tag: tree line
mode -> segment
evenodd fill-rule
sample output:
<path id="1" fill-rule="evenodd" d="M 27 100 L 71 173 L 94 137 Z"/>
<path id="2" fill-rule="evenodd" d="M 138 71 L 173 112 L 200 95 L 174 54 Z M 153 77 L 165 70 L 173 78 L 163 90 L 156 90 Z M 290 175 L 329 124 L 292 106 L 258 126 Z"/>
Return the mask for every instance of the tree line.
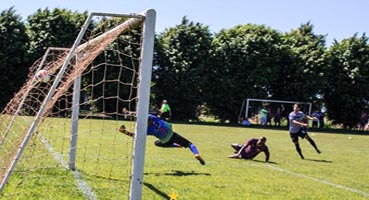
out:
<path id="1" fill-rule="evenodd" d="M 239 110 L 245 98 L 271 99 L 313 102 L 315 109 L 319 109 L 324 105 L 327 110 L 326 114 L 329 119 L 348 127 L 356 126 L 362 111 L 368 112 L 369 89 L 369 52 L 368 37 L 364 34 L 360 35 L 355 33 L 352 37 L 333 42 L 332 46 L 326 47 L 325 36 L 314 33 L 313 24 L 307 22 L 289 32 L 283 33 L 265 25 L 249 24 L 240 25 L 227 29 L 223 29 L 216 33 L 212 33 L 207 25 L 191 21 L 185 16 L 178 24 L 156 34 L 154 52 L 151 103 L 155 108 L 164 98 L 170 101 L 174 120 L 197 120 L 200 105 L 206 114 L 213 115 L 222 122 L 228 121 L 233 122 L 238 121 Z M 53 46 L 70 48 L 88 15 L 88 12 L 79 13 L 64 9 L 40 9 L 23 21 L 14 8 L 10 8 L 0 13 L 0 82 L 0 107 L 2 109 L 27 78 L 28 68 L 36 59 L 42 56 L 48 47 Z"/>

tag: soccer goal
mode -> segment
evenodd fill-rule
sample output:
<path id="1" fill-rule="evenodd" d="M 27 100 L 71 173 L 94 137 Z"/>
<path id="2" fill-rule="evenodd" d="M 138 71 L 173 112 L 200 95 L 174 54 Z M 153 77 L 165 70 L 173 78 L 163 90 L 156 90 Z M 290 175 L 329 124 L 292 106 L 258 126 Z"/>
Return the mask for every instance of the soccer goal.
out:
<path id="1" fill-rule="evenodd" d="M 0 198 L 11 199 L 57 199 L 61 196 L 65 199 L 121 199 L 125 196 L 129 199 L 141 199 L 146 138 L 147 120 L 148 115 L 156 14 L 151 8 L 143 13 L 134 14 L 90 13 L 71 48 L 48 48 L 43 57 L 36 61 L 32 66 L 25 84 L 7 105 L 0 115 L 0 175 L 1 179 Z M 136 115 L 123 123 L 133 132 L 137 133 L 134 139 L 121 135 L 117 130 L 124 119 L 123 107 L 136 113 Z"/>
<path id="2" fill-rule="evenodd" d="M 264 108 L 272 118 L 273 117 L 278 113 L 279 114 L 281 118 L 286 117 L 287 117 L 288 113 L 292 111 L 292 105 L 296 103 L 298 103 L 302 105 L 302 111 L 309 115 L 311 115 L 312 107 L 312 103 L 308 102 L 288 101 L 283 100 L 261 99 L 246 98 L 243 102 L 240 110 L 239 119 L 252 119 L 254 123 L 258 124 L 260 122 L 259 117 L 260 110 Z"/>

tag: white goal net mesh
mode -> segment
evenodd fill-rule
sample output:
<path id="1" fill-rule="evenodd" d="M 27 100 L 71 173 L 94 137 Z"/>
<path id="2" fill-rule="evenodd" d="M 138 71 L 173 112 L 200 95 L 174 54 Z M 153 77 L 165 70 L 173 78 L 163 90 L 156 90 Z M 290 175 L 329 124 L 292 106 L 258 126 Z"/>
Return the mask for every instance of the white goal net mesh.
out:
<path id="1" fill-rule="evenodd" d="M 76 46 L 74 53 L 70 55 L 71 49 L 55 48 L 49 48 L 43 57 L 34 63 L 29 72 L 28 79 L 20 90 L 7 105 L 0 115 L 0 176 L 5 187 L 1 192 L 0 198 L 11 199 L 62 199 L 97 199 L 121 199 L 129 193 L 133 139 L 119 134 L 118 130 L 122 120 L 132 120 L 125 125 L 135 126 L 135 119 L 125 117 L 121 111 L 125 108 L 135 111 L 138 99 L 137 90 L 138 86 L 139 69 L 141 58 L 143 17 L 136 14 L 133 18 L 112 16 L 94 16 L 81 40 Z M 71 147 L 71 138 L 78 134 L 76 147 Z M 17 161 L 11 176 L 5 181 L 16 158 Z M 55 90 L 43 107 L 45 99 L 55 85 Z M 39 124 L 29 135 L 28 132 L 34 123 Z M 61 70 L 68 57 L 70 58 L 65 71 Z M 70 161 L 71 151 L 76 152 L 74 161 Z M 41 108 L 45 108 L 37 122 L 37 118 Z M 78 117 L 73 119 L 73 109 L 78 113 Z M 77 94 L 79 99 L 74 106 L 73 101 Z M 80 80 L 80 88 L 75 91 L 78 80 Z M 22 151 L 20 158 L 15 157 Z M 72 124 L 78 120 L 78 126 Z M 74 127 L 77 133 L 71 133 Z M 71 165 L 76 170 L 69 170 Z"/>

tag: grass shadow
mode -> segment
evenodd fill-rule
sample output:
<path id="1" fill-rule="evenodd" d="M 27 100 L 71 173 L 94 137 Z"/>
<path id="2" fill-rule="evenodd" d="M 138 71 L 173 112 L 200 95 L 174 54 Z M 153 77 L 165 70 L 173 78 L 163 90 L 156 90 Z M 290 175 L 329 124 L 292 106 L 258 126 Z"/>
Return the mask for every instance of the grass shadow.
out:
<path id="1" fill-rule="evenodd" d="M 305 159 L 305 160 L 317 162 L 328 163 L 332 163 L 332 161 L 321 159 L 323 160 L 313 159 Z"/>
<path id="2" fill-rule="evenodd" d="M 262 163 L 266 163 L 265 161 L 255 160 L 250 160 L 250 161 Z M 268 164 L 279 164 L 276 162 L 270 161 L 268 162 L 267 163 Z"/>
<path id="3" fill-rule="evenodd" d="M 197 176 L 201 175 L 210 176 L 210 174 L 208 173 L 198 173 L 193 171 L 189 172 L 185 172 L 177 170 L 172 170 L 172 173 L 163 173 L 165 174 L 157 173 L 144 173 L 144 175 L 150 175 L 152 174 L 156 176 L 163 176 L 161 175 L 168 176 Z M 162 199 L 168 199 L 171 197 L 164 192 L 160 190 L 153 185 L 149 183 L 143 182 L 144 185 L 151 190 L 160 196 L 164 198 Z"/>
<path id="4" fill-rule="evenodd" d="M 179 176 L 177 177 L 186 176 L 209 176 L 212 174 L 208 173 L 199 173 L 194 171 L 186 172 L 181 171 L 177 170 L 172 170 L 172 172 L 168 173 L 144 173 L 144 175 L 152 175 L 150 174 L 157 176 Z"/>
<path id="5" fill-rule="evenodd" d="M 143 186 L 144 185 L 157 194 L 165 199 L 170 199 L 170 196 L 169 196 L 165 193 L 157 188 L 151 184 L 149 183 L 143 182 Z"/>

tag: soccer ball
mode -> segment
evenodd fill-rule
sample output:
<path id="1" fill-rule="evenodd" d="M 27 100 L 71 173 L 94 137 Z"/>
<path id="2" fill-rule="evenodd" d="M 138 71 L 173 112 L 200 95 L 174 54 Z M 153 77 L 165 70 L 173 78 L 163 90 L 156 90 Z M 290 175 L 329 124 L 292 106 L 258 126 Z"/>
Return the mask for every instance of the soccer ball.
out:
<path id="1" fill-rule="evenodd" d="M 36 73 L 36 78 L 38 81 L 45 82 L 45 83 L 49 81 L 50 80 L 50 76 L 47 70 L 41 70 Z"/>

